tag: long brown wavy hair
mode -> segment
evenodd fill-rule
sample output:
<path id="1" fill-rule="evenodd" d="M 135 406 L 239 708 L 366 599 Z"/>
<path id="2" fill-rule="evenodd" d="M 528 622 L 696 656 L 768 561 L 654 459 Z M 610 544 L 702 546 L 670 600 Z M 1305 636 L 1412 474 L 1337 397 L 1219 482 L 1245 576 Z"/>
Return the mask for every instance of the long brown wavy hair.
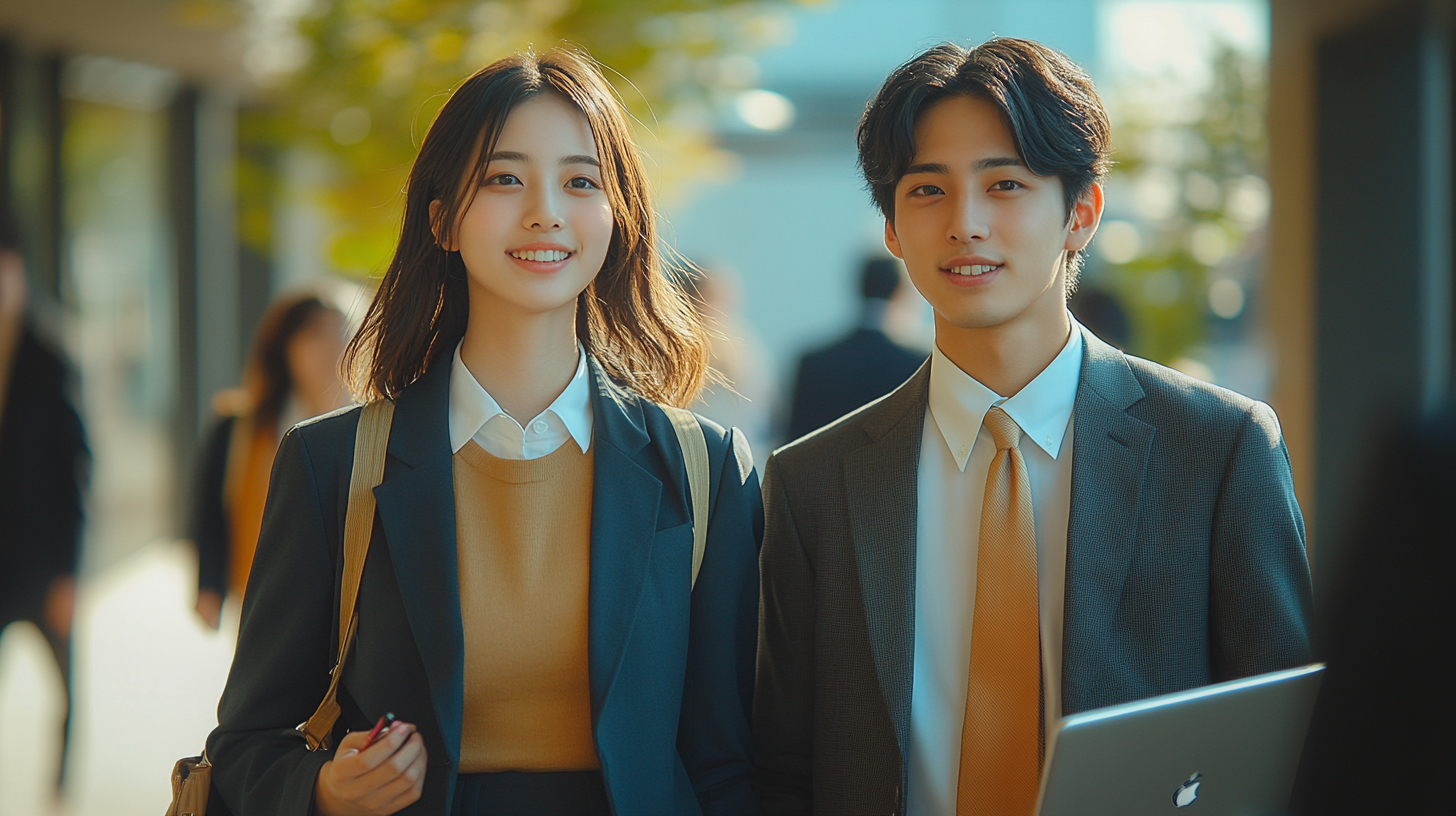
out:
<path id="1" fill-rule="evenodd" d="M 577 337 L 612 379 L 653 401 L 684 407 L 696 399 L 709 373 L 709 339 L 702 320 L 664 270 L 649 182 L 621 105 L 593 59 L 574 50 L 554 49 L 541 55 L 525 52 L 493 62 L 466 79 L 445 102 L 426 135 L 407 182 L 405 208 L 398 246 L 359 330 L 349 344 L 342 363 L 346 380 L 362 399 L 395 398 L 443 354 L 449 354 L 465 332 L 468 315 L 467 276 L 460 253 L 441 249 L 434 236 L 447 233 L 471 202 L 510 112 L 521 103 L 543 93 L 556 93 L 585 114 L 593 135 L 615 224 L 602 270 L 577 299 Z M 436 222 L 431 221 L 430 202 L 441 200 Z"/>

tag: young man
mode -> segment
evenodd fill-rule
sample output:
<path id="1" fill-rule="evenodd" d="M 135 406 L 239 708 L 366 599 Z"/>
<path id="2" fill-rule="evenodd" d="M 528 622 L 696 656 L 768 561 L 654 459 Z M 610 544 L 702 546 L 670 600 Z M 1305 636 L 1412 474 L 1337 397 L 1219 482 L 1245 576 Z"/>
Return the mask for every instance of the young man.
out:
<path id="1" fill-rule="evenodd" d="M 775 453 L 766 466 L 761 635 L 754 720 L 757 788 L 770 814 L 1028 814 L 1034 808 L 1046 732 L 1063 715 L 1306 662 L 1310 589 L 1301 518 L 1276 417 L 1268 406 L 1117 351 L 1080 327 L 1066 312 L 1068 282 L 1100 219 L 1109 147 L 1109 122 L 1088 76 L 1063 56 L 1030 40 L 994 39 L 968 51 L 947 43 L 921 54 L 892 74 L 865 112 L 858 134 L 861 166 L 886 221 L 886 242 L 935 311 L 936 351 L 916 376 L 887 397 Z"/>

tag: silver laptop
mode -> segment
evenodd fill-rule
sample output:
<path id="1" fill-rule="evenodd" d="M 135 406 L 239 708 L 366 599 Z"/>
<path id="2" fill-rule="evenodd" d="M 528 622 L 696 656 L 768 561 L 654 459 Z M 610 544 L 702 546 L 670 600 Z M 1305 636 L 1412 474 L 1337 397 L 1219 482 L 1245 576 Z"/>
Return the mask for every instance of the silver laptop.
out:
<path id="1" fill-rule="evenodd" d="M 1048 746 L 1037 813 L 1041 816 L 1083 816 L 1090 814 L 1193 816 L 1259 816 L 1286 812 L 1324 665 L 1314 664 L 1300 668 L 1270 673 L 1090 711 L 1062 719 Z"/>

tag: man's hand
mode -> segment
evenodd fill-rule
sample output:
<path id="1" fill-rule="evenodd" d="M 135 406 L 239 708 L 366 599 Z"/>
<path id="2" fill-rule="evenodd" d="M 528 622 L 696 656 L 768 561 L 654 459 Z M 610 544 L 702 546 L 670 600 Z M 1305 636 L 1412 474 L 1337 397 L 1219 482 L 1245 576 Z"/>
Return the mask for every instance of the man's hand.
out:
<path id="1" fill-rule="evenodd" d="M 413 724 L 396 722 L 386 734 L 366 749 L 367 731 L 351 732 L 340 741 L 334 759 L 322 765 L 315 784 L 314 797 L 317 812 L 322 816 L 388 816 L 417 801 L 421 797 L 428 756 L 422 738 Z"/>

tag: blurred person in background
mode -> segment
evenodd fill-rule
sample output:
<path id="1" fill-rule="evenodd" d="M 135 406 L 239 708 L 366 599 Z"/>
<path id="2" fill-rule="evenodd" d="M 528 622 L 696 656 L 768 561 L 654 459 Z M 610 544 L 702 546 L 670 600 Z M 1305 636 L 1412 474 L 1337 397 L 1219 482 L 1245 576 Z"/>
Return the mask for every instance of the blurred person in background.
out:
<path id="1" fill-rule="evenodd" d="M 743 320 L 741 307 L 742 291 L 738 275 L 730 269 L 706 265 L 696 274 L 689 273 L 679 276 L 698 311 L 708 325 L 711 339 L 710 364 L 727 382 L 709 382 L 694 409 L 726 428 L 739 428 L 749 440 L 756 440 L 763 451 L 773 448 L 772 421 L 777 400 L 776 374 L 771 359 L 753 327 Z"/>
<path id="2" fill-rule="evenodd" d="M 39 628 L 50 645 L 65 684 L 66 711 L 58 785 L 63 778 L 71 712 L 71 631 L 83 517 L 83 493 L 91 463 L 82 423 L 68 393 L 72 385 L 72 373 L 62 354 L 40 335 L 27 307 L 28 290 L 17 225 L 7 213 L 0 212 L 0 633 L 13 622 L 29 621 Z"/>
<path id="3" fill-rule="evenodd" d="M 757 624 L 761 496 L 746 440 L 706 419 L 680 416 L 704 437 L 710 487 L 705 514 L 695 517 L 685 454 L 667 407 L 693 404 L 708 372 L 708 333 L 683 293 L 663 271 L 649 183 L 623 107 L 595 61 L 571 50 L 498 59 L 459 84 L 432 122 L 409 174 L 399 245 L 345 358 L 359 393 L 394 406 L 376 516 L 357 594 L 357 642 L 337 672 L 339 710 L 328 748 L 311 752 L 294 728 L 321 705 L 338 651 L 341 575 L 350 478 L 363 407 L 298 425 L 281 442 L 232 666 L 208 747 L 215 786 L 235 816 L 391 814 L 478 816 L 673 814 L 747 816 L 760 812 L 751 787 L 750 719 Z M 386 735 L 369 744 L 369 727 L 388 711 L 398 717 Z M 695 524 L 707 536 L 699 571 L 694 572 Z"/>
<path id="4" fill-rule="evenodd" d="M 871 257 L 863 263 L 860 279 L 861 306 L 858 322 L 848 335 L 828 346 L 806 353 L 798 363 L 786 437 L 792 441 L 889 393 L 908 379 L 926 361 L 926 354 L 903 347 L 890 338 L 885 331 L 886 318 L 893 300 L 902 289 L 903 277 L 899 260 L 885 257 Z"/>
<path id="5" fill-rule="evenodd" d="M 1347 534 L 1335 590 L 1322 598 L 1317 656 L 1328 663 L 1308 733 L 1290 812 L 1301 816 L 1430 815 L 1453 812 L 1449 782 L 1456 763 L 1456 716 L 1450 702 L 1456 659 L 1456 521 L 1451 512 L 1456 493 L 1456 413 L 1449 404 L 1442 412 L 1384 433 L 1360 493 L 1363 506 Z"/>
<path id="6" fill-rule="evenodd" d="M 1107 291 L 1093 287 L 1081 286 L 1068 302 L 1068 308 L 1079 323 L 1098 337 L 1119 350 L 1127 350 L 1131 339 L 1130 319 L 1125 308 L 1117 296 Z"/>
<path id="7" fill-rule="evenodd" d="M 242 600 L 260 530 L 274 454 L 285 431 L 300 421 L 343 407 L 350 401 L 337 372 L 344 347 L 346 323 L 343 313 L 311 292 L 282 297 L 270 305 L 260 321 L 243 376 L 243 388 L 219 394 L 213 402 L 220 416 L 202 447 L 190 532 L 197 549 L 199 569 L 196 611 L 209 628 L 218 629 L 224 600 L 230 596 Z"/>

